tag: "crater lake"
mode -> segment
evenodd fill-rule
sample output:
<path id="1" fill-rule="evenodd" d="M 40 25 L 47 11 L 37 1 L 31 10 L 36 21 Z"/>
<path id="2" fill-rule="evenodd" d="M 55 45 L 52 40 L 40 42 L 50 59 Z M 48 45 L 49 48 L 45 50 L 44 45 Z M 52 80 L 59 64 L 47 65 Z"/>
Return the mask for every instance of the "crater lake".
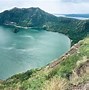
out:
<path id="1" fill-rule="evenodd" d="M 70 39 L 66 36 L 62 34 L 55 32 L 51 32 L 43 30 L 30 29 L 22 29 L 20 28 L 19 32 L 15 33 L 13 32 L 14 28 L 6 26 L 0 26 L 0 79 L 2 80 L 6 79 L 11 76 L 15 74 L 21 73 L 34 68 L 38 68 L 44 66 L 53 61 L 61 56 L 70 49 L 71 44 Z"/>

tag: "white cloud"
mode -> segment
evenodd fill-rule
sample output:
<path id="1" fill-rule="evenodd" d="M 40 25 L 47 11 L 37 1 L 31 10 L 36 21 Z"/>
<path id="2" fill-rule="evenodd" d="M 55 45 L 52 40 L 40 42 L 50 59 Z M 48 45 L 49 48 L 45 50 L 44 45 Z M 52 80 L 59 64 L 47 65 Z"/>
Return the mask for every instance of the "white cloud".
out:
<path id="1" fill-rule="evenodd" d="M 0 11 L 4 11 L 4 10 L 13 8 L 14 7 L 28 8 L 31 7 L 39 7 L 44 10 L 48 12 L 53 13 L 58 11 L 59 5 L 56 3 L 60 0 L 0 0 Z"/>
<path id="2" fill-rule="evenodd" d="M 76 3 L 80 3 L 85 2 L 83 3 L 88 2 L 89 2 L 89 0 L 61 0 L 61 2 L 68 2 L 72 3 L 70 2 Z"/>
<path id="3" fill-rule="evenodd" d="M 60 9 L 61 7 L 61 13 L 76 13 L 74 14 L 78 13 L 82 13 L 80 14 L 85 13 L 89 13 L 89 3 L 84 3 L 86 2 L 82 3 L 84 2 L 80 3 L 72 3 L 68 2 L 70 3 L 61 3 Z M 63 11 L 62 12 L 62 10 L 63 10 Z"/>
<path id="4" fill-rule="evenodd" d="M 89 13 L 89 0 L 0 0 L 0 11 L 7 10 L 5 9 L 10 9 L 14 7 L 28 8 L 31 7 L 38 7 L 48 12 L 53 13 Z"/>

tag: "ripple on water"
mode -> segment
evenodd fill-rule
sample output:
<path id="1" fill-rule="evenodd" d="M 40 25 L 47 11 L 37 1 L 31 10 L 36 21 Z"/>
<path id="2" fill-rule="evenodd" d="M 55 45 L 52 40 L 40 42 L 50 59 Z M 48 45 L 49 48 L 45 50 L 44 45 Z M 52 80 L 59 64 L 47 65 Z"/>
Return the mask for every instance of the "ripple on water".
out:
<path id="1" fill-rule="evenodd" d="M 0 35 L 3 34 L 0 38 L 3 38 L 4 38 L 5 39 L 2 40 L 0 39 L 3 43 L 3 45 L 0 41 L 0 79 L 5 79 L 17 73 L 26 71 L 26 70 L 34 68 L 43 66 L 54 60 L 55 58 L 59 57 L 65 53 L 65 52 L 69 50 L 70 46 L 70 42 L 69 38 L 62 34 L 57 33 L 53 32 L 50 32 L 42 30 L 38 31 L 40 30 L 31 30 L 33 29 L 23 30 L 23 28 L 20 32 L 16 33 L 13 33 L 11 30 L 13 29 L 11 28 L 0 27 Z M 3 37 L 6 37 L 5 36 L 9 38 L 6 38 Z"/>

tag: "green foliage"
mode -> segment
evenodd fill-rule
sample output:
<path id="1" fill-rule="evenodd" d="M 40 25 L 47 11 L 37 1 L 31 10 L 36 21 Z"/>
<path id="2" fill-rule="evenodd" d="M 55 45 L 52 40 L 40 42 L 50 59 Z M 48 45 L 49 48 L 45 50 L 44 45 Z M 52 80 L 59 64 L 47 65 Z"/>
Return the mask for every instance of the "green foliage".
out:
<path id="1" fill-rule="evenodd" d="M 19 86 L 19 90 L 42 90 L 43 87 L 45 87 L 45 83 L 47 82 L 51 82 L 52 79 L 56 77 L 57 78 L 65 78 L 67 81 L 70 80 L 70 76 L 71 76 L 73 70 L 75 69 L 76 65 L 77 62 L 83 60 L 85 56 L 88 57 L 89 55 L 89 38 L 87 38 L 83 40 L 79 43 L 82 43 L 80 47 L 79 49 L 78 47 L 78 52 L 80 53 L 75 52 L 68 57 L 64 60 L 59 63 L 58 65 L 53 68 L 46 69 L 46 68 L 31 70 L 30 70 L 25 73 L 20 74 L 16 75 L 15 75 L 12 77 L 3 82 L 0 86 L 0 89 L 5 90 L 3 89 L 9 90 L 10 86 L 12 88 L 18 88 Z M 81 77 L 79 81 L 83 80 L 84 82 L 85 78 L 84 77 L 84 81 L 83 78 Z M 87 74 L 86 76 L 88 76 Z M 87 78 L 86 80 L 88 80 Z"/>
<path id="2" fill-rule="evenodd" d="M 56 73 L 62 77 L 69 78 L 69 77 L 72 73 L 72 70 L 75 68 L 76 62 L 80 60 L 81 58 L 82 57 L 77 54 L 75 54 L 69 57 L 63 62 L 59 65 L 61 65 L 59 71 Z"/>
<path id="3" fill-rule="evenodd" d="M 40 77 L 38 77 L 36 78 L 31 80 L 31 82 L 27 81 L 26 81 L 23 83 L 22 84 L 21 88 L 23 88 L 23 90 L 26 90 L 30 88 L 32 90 L 41 90 L 41 88 L 44 82 L 45 82 L 45 78 L 43 77 L 44 78 Z"/>
<path id="4" fill-rule="evenodd" d="M 34 8 L 22 9 L 15 8 L 9 11 L 6 11 L 0 14 L 0 24 L 11 24 L 11 22 L 14 22 L 14 24 L 24 26 L 29 26 L 37 28 L 42 28 L 51 31 L 53 31 L 65 34 L 69 36 L 73 41 L 72 44 L 73 44 L 84 38 L 88 34 L 89 30 L 89 21 L 84 21 L 73 19 L 68 18 L 56 17 L 43 11 L 38 8 Z M 42 90 L 42 88 L 45 84 L 45 82 L 49 81 L 54 77 L 59 77 L 67 79 L 69 79 L 69 78 L 72 73 L 72 71 L 76 66 L 77 61 L 82 60 L 84 56 L 89 57 L 89 38 L 87 38 L 82 41 L 83 44 L 82 44 L 79 49 L 78 47 L 79 53 L 76 52 L 72 54 L 64 60 L 62 61 L 56 66 L 50 69 L 44 70 L 44 68 L 40 69 L 30 70 L 25 73 L 20 73 L 22 74 L 15 75 L 1 83 L 0 85 L 0 89 L 5 90 L 10 90 L 14 88 L 20 88 L 16 90 Z"/>
<path id="5" fill-rule="evenodd" d="M 12 8 L 14 9 L 3 11 L 5 12 L 0 13 L 0 24 L 3 25 L 7 25 L 5 24 L 12 25 L 16 25 L 26 27 L 30 27 L 34 28 L 47 30 L 49 31 L 53 31 L 65 34 L 66 35 L 73 41 L 72 44 L 72 45 L 85 37 L 86 37 L 87 33 L 89 33 L 89 20 L 79 20 L 71 18 L 57 17 L 44 11 L 39 8 L 26 8 L 28 9 L 22 8 L 23 9 L 16 8 Z"/>

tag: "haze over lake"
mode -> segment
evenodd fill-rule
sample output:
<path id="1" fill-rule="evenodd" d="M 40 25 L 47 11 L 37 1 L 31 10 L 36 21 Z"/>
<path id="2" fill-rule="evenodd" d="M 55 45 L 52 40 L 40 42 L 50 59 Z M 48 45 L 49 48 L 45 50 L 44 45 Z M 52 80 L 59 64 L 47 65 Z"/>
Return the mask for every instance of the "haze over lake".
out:
<path id="1" fill-rule="evenodd" d="M 62 55 L 69 50 L 71 44 L 70 43 L 70 39 L 66 36 L 65 35 L 54 32 L 50 32 L 42 30 L 28 29 L 19 29 L 21 30 L 17 33 L 15 33 L 13 32 L 14 28 L 7 27 L 3 26 L 0 26 L 0 79 L 5 79 L 15 74 L 26 71 L 30 69 L 43 66 L 49 63 L 55 59 Z"/>

